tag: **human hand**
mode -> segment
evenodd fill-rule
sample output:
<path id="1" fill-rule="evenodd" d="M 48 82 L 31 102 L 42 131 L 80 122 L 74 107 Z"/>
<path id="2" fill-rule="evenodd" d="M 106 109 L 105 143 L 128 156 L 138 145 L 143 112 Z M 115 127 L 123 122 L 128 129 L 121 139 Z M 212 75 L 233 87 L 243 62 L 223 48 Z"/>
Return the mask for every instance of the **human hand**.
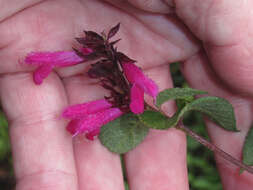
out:
<path id="1" fill-rule="evenodd" d="M 31 68 L 18 63 L 29 51 L 46 51 L 67 50 L 71 48 L 73 37 L 80 36 L 83 29 L 90 29 L 98 32 L 121 21 L 122 25 L 118 36 L 123 39 L 118 45 L 119 49 L 138 61 L 139 66 L 146 69 L 147 74 L 157 82 L 161 90 L 172 86 L 167 63 L 178 61 L 187 61 L 183 71 L 190 83 L 198 88 L 203 88 L 196 83 L 194 71 L 189 68 L 194 59 L 199 60 L 195 68 L 202 68 L 200 51 L 200 47 L 190 33 L 177 18 L 159 14 L 154 14 L 136 9 L 123 2 L 112 2 L 119 7 L 124 7 L 124 11 L 104 2 L 95 0 L 77 1 L 57 0 L 59 1 L 34 1 L 16 2 L 2 7 L 1 13 L 0 36 L 0 58 L 1 62 L 0 95 L 3 106 L 9 120 L 15 172 L 18 182 L 16 189 L 123 189 L 123 180 L 118 156 L 109 152 L 96 140 L 92 142 L 76 138 L 72 139 L 64 129 L 66 122 L 59 119 L 59 115 L 68 104 L 74 104 L 96 99 L 103 97 L 104 91 L 83 75 L 86 67 L 85 63 L 71 68 L 65 68 L 53 73 L 45 80 L 41 86 L 35 86 L 32 80 Z M 164 132 L 152 131 L 143 143 L 125 156 L 128 177 L 131 189 L 188 189 L 185 150 L 185 135 L 180 131 L 173 129 Z M 239 177 L 233 173 L 234 169 L 229 166 L 223 183 L 228 189 L 232 188 L 230 182 Z M 243 109 L 247 115 L 247 121 L 242 117 L 244 128 L 248 127 L 250 116 L 248 101 L 240 97 L 239 100 L 246 106 L 240 107 L 239 112 Z M 251 183 L 251 175 L 244 173 L 236 183 L 240 189 Z M 163 13 L 167 12 L 163 5 L 161 11 L 158 3 L 155 9 Z M 220 95 L 226 95 L 224 90 L 214 90 L 210 92 L 215 94 L 221 91 Z M 174 112 L 173 105 L 168 105 L 168 113 Z M 230 97 L 238 98 L 232 93 L 228 93 Z M 214 86 L 212 82 L 207 82 L 210 87 Z M 207 81 L 213 81 L 210 76 Z M 219 135 L 213 140 L 219 140 Z M 223 147 L 227 152 L 233 152 Z M 202 72 L 204 80 L 206 75 Z M 237 152 L 242 150 L 239 146 Z M 213 129 L 214 132 L 220 129 Z"/>
<path id="2" fill-rule="evenodd" d="M 198 52 L 186 58 L 179 58 L 183 63 L 181 70 L 190 85 L 195 88 L 207 91 L 212 95 L 223 97 L 229 100 L 234 106 L 237 119 L 237 126 L 241 133 L 233 133 L 225 131 L 217 127 L 211 122 L 207 121 L 207 128 L 213 143 L 240 160 L 242 159 L 242 148 L 244 140 L 248 130 L 252 124 L 252 83 L 252 78 L 250 73 L 252 69 L 251 63 L 253 59 L 251 48 L 252 40 L 251 38 L 253 29 L 251 9 L 253 7 L 253 3 L 249 1 L 236 1 L 232 0 L 214 1 L 189 0 L 141 1 L 130 0 L 131 3 L 137 7 L 150 11 L 162 13 L 166 11 L 162 3 L 166 2 L 168 7 L 167 11 L 170 12 L 174 7 L 174 12 L 178 17 L 189 29 L 184 35 L 191 33 L 201 42 Z M 218 169 L 219 169 L 224 189 L 252 189 L 253 183 L 253 175 L 245 172 L 240 176 L 238 167 L 233 166 L 219 157 L 216 157 Z"/>
<path id="3" fill-rule="evenodd" d="M 249 1 L 229 1 L 225 0 L 221 1 L 191 1 L 177 0 L 175 5 L 179 16 L 187 25 L 191 30 L 202 42 L 204 51 L 201 51 L 184 62 L 182 69 L 184 76 L 192 87 L 208 91 L 212 95 L 223 97 L 230 101 L 234 107 L 237 120 L 237 128 L 241 131 L 238 133 L 233 133 L 227 132 L 217 127 L 212 122 L 207 122 L 207 128 L 213 143 L 234 157 L 240 160 L 242 159 L 242 149 L 245 137 L 252 123 L 253 116 L 252 111 L 252 78 L 250 74 L 252 70 L 253 53 L 251 49 L 253 25 L 250 21 L 252 18 L 251 10 L 253 3 Z M 216 161 L 221 177 L 224 189 L 252 189 L 253 185 L 253 175 L 245 172 L 240 176 L 238 167 L 232 166 L 221 158 L 216 156 Z"/>

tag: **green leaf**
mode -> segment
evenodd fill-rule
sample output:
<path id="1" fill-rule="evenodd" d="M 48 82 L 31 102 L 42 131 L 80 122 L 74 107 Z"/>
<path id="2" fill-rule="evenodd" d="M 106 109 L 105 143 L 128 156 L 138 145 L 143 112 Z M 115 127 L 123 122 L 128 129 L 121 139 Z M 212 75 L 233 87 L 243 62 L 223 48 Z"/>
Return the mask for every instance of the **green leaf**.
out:
<path id="1" fill-rule="evenodd" d="M 142 142 L 142 141 L 148 133 L 148 129 L 139 119 L 136 115 L 132 114 L 125 114 L 119 118 L 107 124 L 102 127 L 99 136 L 99 138 L 102 144 L 107 147 L 110 151 L 121 154 L 125 153 L 134 148 L 140 143 Z"/>
<path id="2" fill-rule="evenodd" d="M 199 98 L 188 104 L 182 109 L 178 117 L 182 117 L 185 112 L 191 111 L 195 110 L 207 115 L 212 120 L 218 124 L 221 127 L 227 130 L 234 131 L 238 131 L 236 128 L 236 122 L 233 108 L 231 104 L 226 100 L 222 98 L 214 97 L 202 97 L 204 98 Z"/>
<path id="3" fill-rule="evenodd" d="M 165 102 L 169 100 L 178 99 L 183 99 L 187 101 L 188 99 L 191 100 L 192 100 L 192 96 L 198 95 L 201 94 L 207 94 L 207 92 L 194 89 L 190 88 L 169 88 L 171 89 L 167 89 L 159 93 L 157 97 L 156 104 L 159 107 Z"/>
<path id="4" fill-rule="evenodd" d="M 246 137 L 243 148 L 243 162 L 244 164 L 252 166 L 253 164 L 253 126 L 252 126 L 249 131 Z"/>
<path id="5" fill-rule="evenodd" d="M 183 113 L 181 117 L 181 114 L 180 116 L 181 110 L 178 110 L 172 117 L 168 119 L 168 126 L 173 127 L 175 127 L 178 123 L 180 119 L 183 115 Z"/>
<path id="6" fill-rule="evenodd" d="M 158 112 L 152 111 L 146 111 L 141 115 L 139 115 L 140 120 L 144 123 L 147 127 L 157 129 L 166 129 L 170 127 L 174 127 L 178 124 L 179 120 L 183 117 L 186 112 L 193 111 L 197 111 L 208 116 L 209 116 L 209 118 L 215 122 L 221 127 L 227 130 L 234 131 L 238 131 L 236 128 L 236 122 L 234 113 L 232 105 L 226 100 L 222 98 L 214 97 L 205 97 L 194 100 L 190 103 L 186 104 L 183 108 L 179 109 L 171 118 L 165 118 L 167 117 Z"/>
<path id="7" fill-rule="evenodd" d="M 143 122 L 145 126 L 150 127 L 148 128 L 159 129 L 166 129 L 170 127 L 167 117 L 163 115 L 159 112 L 148 110 L 143 113 L 144 114 L 138 115 L 138 116 L 141 122 Z"/>

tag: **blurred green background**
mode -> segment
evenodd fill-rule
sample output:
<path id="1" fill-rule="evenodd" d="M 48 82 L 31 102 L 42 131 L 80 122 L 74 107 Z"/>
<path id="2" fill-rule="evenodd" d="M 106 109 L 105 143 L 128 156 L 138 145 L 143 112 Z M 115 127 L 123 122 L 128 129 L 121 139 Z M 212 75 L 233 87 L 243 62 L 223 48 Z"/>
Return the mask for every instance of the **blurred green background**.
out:
<path id="1" fill-rule="evenodd" d="M 222 190 L 222 186 L 215 163 L 213 153 L 190 137 L 187 135 L 187 154 L 188 176 L 191 190 Z M 183 121 L 185 125 L 198 134 L 207 139 L 209 139 L 208 135 L 205 129 L 205 125 L 201 114 L 197 112 L 192 112 L 186 114 Z M 180 63 L 175 63 L 171 64 L 170 68 L 173 81 L 175 87 L 183 87 L 187 86 L 187 84 L 180 72 Z"/>
<path id="2" fill-rule="evenodd" d="M 8 128 L 8 124 L 5 118 L 4 113 L 0 111 L 0 189 L 3 190 L 10 190 L 14 189 L 15 181 L 14 177 L 13 176 L 12 162 L 10 145 L 9 141 Z"/>
<path id="3" fill-rule="evenodd" d="M 188 150 L 187 159 L 188 165 L 188 169 L 190 188 L 192 190 L 222 190 L 220 179 L 217 171 L 215 167 L 215 161 L 214 163 L 213 153 L 204 147 L 194 140 L 189 137 L 187 138 L 188 144 L 187 146 Z M 0 190 L 10 190 L 14 189 L 15 184 L 15 180 L 13 174 L 11 152 L 8 134 L 8 125 L 3 112 L 0 112 Z M 184 121 L 185 124 L 200 135 L 206 138 L 208 138 L 205 128 L 204 123 L 200 114 L 194 113 L 190 113 L 185 116 Z M 171 70 L 174 83 L 176 87 L 181 87 L 187 85 L 179 71 L 179 63 L 171 64 Z"/>

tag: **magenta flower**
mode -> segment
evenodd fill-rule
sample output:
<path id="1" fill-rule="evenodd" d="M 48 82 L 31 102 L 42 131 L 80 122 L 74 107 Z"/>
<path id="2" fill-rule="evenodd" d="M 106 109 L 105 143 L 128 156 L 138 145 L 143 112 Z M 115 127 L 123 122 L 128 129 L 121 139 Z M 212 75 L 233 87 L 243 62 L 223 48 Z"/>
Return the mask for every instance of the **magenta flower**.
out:
<path id="1" fill-rule="evenodd" d="M 86 133 L 86 137 L 91 140 L 100 132 L 100 128 L 104 125 L 113 120 L 121 116 L 123 113 L 120 109 L 116 108 L 112 108 L 112 105 L 104 99 L 100 99 L 102 100 L 98 100 L 82 104 L 80 104 L 68 107 L 63 113 L 62 116 L 65 118 L 72 119 L 68 125 L 67 130 L 74 136 L 79 134 Z"/>
<path id="2" fill-rule="evenodd" d="M 144 75 L 140 68 L 139 68 L 134 64 L 130 62 L 127 62 L 122 64 L 125 76 L 132 85 L 131 90 L 131 97 L 130 108 L 133 113 L 138 114 L 143 113 L 144 109 L 144 92 L 151 96 L 152 96 L 155 100 L 158 93 L 158 87 L 153 80 Z"/>
<path id="3" fill-rule="evenodd" d="M 34 52 L 30 53 L 26 56 L 25 61 L 26 64 L 35 65 L 39 66 L 35 71 L 33 75 L 34 77 L 34 82 L 38 85 L 42 83 L 43 81 L 50 73 L 55 67 L 64 67 L 73 65 L 78 64 L 84 61 L 85 61 L 83 57 L 78 56 L 75 51 L 60 51 L 58 52 Z M 88 54 L 92 52 L 92 50 L 88 48 L 83 48 L 82 51 L 83 54 Z"/>
<path id="4" fill-rule="evenodd" d="M 98 100 L 76 105 L 70 106 L 66 109 L 64 111 L 62 115 L 64 118 L 75 119 L 81 118 L 86 115 L 93 114 L 97 112 L 102 111 L 104 110 L 112 107 L 112 104 L 111 104 L 107 101 L 104 99 L 100 99 L 102 100 Z"/>

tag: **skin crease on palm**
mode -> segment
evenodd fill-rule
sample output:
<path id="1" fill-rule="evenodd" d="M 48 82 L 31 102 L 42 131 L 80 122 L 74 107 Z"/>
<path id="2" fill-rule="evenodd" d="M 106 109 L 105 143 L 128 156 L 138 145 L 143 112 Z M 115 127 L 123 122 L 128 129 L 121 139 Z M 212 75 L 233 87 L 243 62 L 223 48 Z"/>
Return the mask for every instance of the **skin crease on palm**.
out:
<path id="1" fill-rule="evenodd" d="M 59 118 L 61 111 L 68 105 L 102 98 L 106 92 L 83 74 L 86 70 L 88 64 L 83 64 L 68 68 L 64 68 L 53 73 L 38 87 L 32 82 L 32 68 L 21 63 L 27 53 L 34 51 L 46 51 L 69 50 L 74 46 L 73 38 L 82 35 L 82 30 L 93 30 L 99 32 L 121 22 L 121 28 L 117 36 L 123 40 L 118 45 L 118 49 L 138 61 L 138 65 L 143 68 L 148 76 L 156 81 L 160 89 L 172 87 L 168 64 L 177 61 L 183 61 L 182 70 L 187 80 L 192 87 L 208 91 L 212 95 L 225 97 L 234 105 L 237 118 L 237 125 L 241 132 L 234 134 L 218 128 L 211 122 L 207 122 L 209 132 L 213 143 L 240 160 L 243 140 L 252 121 L 252 92 L 253 79 L 250 73 L 253 59 L 251 50 L 253 26 L 250 22 L 253 16 L 252 8 L 253 4 L 251 0 L 176 0 L 172 1 L 132 0 L 127 1 L 117 0 L 100 1 L 96 0 L 51 0 L 45 1 L 33 0 L 14 1 L 0 0 L 0 96 L 2 105 L 10 123 L 10 132 L 15 172 L 17 180 L 17 190 L 39 189 L 48 190 L 54 189 L 89 190 L 105 189 L 116 190 L 123 189 L 123 181 L 119 156 L 109 152 L 97 141 L 88 141 L 81 137 L 73 138 L 64 130 L 67 122 Z M 187 190 L 188 186 L 186 163 L 186 148 L 185 135 L 180 131 L 172 129 L 166 131 L 152 131 L 141 145 L 125 155 L 125 160 L 128 180 L 132 190 L 174 189 Z M 253 183 L 253 175 L 246 173 L 239 175 L 237 168 L 217 157 L 217 161 L 224 189 L 234 190 L 241 189 L 252 189 Z M 170 116 L 174 110 L 174 103 L 163 106 Z"/>

